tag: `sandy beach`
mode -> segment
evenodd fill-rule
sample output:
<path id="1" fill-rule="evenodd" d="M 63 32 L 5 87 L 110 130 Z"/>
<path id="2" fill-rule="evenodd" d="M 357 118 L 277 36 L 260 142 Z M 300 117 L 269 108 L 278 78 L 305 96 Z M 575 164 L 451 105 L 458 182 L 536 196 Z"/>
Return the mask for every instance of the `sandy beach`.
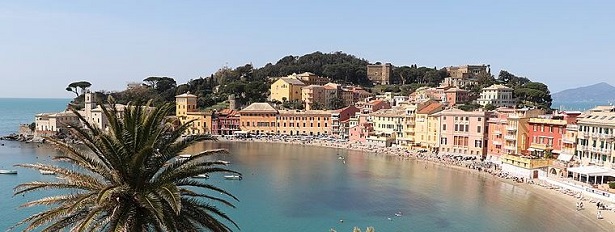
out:
<path id="1" fill-rule="evenodd" d="M 440 156 L 430 153 L 422 153 L 401 148 L 389 147 L 376 147 L 358 143 L 353 143 L 337 140 L 332 141 L 317 139 L 283 138 L 262 137 L 258 138 L 239 139 L 235 138 L 220 138 L 221 141 L 255 142 L 278 143 L 291 144 L 337 148 L 383 154 L 400 157 L 400 162 L 409 161 L 425 162 L 443 167 L 454 169 L 472 175 L 479 175 L 485 178 L 493 178 L 526 190 L 536 194 L 539 197 L 547 201 L 551 202 L 553 207 L 549 210 L 561 212 L 567 215 L 577 215 L 595 223 L 605 231 L 615 231 L 615 210 L 600 210 L 603 219 L 597 219 L 598 210 L 595 201 L 583 196 L 579 199 L 577 193 L 571 193 L 550 185 L 546 182 L 538 179 L 530 180 L 524 180 L 510 177 L 491 166 L 483 166 L 483 163 L 479 161 L 463 161 Z M 583 202 L 583 208 L 577 211 L 576 204 L 579 202 Z M 604 202 L 605 206 L 612 204 Z"/>

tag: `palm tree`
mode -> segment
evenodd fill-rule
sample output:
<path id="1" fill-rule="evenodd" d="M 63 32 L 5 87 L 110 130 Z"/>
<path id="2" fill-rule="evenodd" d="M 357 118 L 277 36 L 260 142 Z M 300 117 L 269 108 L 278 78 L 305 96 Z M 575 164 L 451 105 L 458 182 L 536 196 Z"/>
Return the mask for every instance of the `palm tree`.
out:
<path id="1" fill-rule="evenodd" d="M 83 127 L 73 126 L 70 131 L 84 146 L 76 146 L 52 138 L 48 139 L 63 152 L 53 158 L 74 165 L 72 169 L 46 164 L 21 164 L 17 166 L 54 172 L 59 176 L 57 181 L 37 181 L 21 184 L 15 187 L 15 195 L 41 190 L 68 190 L 55 193 L 59 195 L 47 197 L 26 203 L 21 207 L 47 206 L 46 210 L 26 218 L 17 225 L 29 224 L 25 231 L 40 229 L 44 231 L 55 231 L 67 229 L 81 231 L 232 231 L 225 223 L 230 223 L 238 229 L 238 225 L 214 204 L 234 207 L 231 201 L 239 201 L 232 194 L 209 183 L 198 181 L 191 177 L 201 174 L 216 173 L 240 173 L 224 168 L 225 162 L 217 161 L 206 161 L 205 156 L 226 151 L 222 150 L 211 150 L 202 152 L 187 159 L 177 159 L 178 154 L 195 142 L 214 139 L 210 135 L 181 136 L 187 130 L 189 122 L 178 127 L 172 125 L 166 117 L 173 107 L 169 103 L 157 108 L 147 107 L 151 104 L 129 104 L 123 112 L 116 109 L 114 100 L 110 97 L 109 102 L 111 106 L 103 110 L 109 121 L 109 127 L 105 131 L 91 124 L 81 115 L 73 109 L 83 123 Z"/>

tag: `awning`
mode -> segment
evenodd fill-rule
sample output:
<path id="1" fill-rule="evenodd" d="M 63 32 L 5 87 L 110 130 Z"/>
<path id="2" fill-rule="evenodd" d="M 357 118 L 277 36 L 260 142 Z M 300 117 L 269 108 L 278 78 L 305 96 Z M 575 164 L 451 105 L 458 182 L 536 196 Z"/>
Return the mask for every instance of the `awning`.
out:
<path id="1" fill-rule="evenodd" d="M 560 154 L 557 159 L 563 161 L 569 162 L 572 159 L 573 155 L 571 154 Z"/>
<path id="2" fill-rule="evenodd" d="M 551 151 L 552 153 L 561 154 L 562 151 L 560 150 L 553 150 Z"/>
<path id="3" fill-rule="evenodd" d="M 612 169 L 595 166 L 580 166 L 582 167 L 578 167 L 568 168 L 567 171 L 582 174 L 588 176 L 611 176 L 615 177 L 615 170 Z"/>
<path id="4" fill-rule="evenodd" d="M 529 148 L 526 150 L 531 151 L 535 151 L 537 150 L 533 148 Z"/>

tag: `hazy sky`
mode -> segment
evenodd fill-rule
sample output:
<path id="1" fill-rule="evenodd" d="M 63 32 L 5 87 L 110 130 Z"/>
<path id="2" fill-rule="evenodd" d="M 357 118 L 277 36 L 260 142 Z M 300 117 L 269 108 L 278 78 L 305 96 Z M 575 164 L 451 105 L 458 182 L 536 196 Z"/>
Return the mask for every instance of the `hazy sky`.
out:
<path id="1" fill-rule="evenodd" d="M 603 82 L 615 84 L 615 74 L 604 71 L 615 66 L 615 1 L 335 1 L 328 0 L 320 1 L 128 1 L 46 1 L 0 1 L 0 97 L 73 97 L 64 89 L 70 81 L 89 80 L 94 90 L 123 90 L 128 82 L 140 81 L 151 75 L 174 77 L 179 84 L 201 76 L 207 76 L 226 64 L 232 67 L 252 62 L 257 68 L 288 55 L 301 55 L 317 51 L 327 52 L 342 51 L 375 62 L 390 62 L 397 66 L 414 64 L 439 67 L 466 64 L 491 64 L 492 72 L 497 75 L 500 69 L 547 84 L 553 93 L 568 88 Z"/>

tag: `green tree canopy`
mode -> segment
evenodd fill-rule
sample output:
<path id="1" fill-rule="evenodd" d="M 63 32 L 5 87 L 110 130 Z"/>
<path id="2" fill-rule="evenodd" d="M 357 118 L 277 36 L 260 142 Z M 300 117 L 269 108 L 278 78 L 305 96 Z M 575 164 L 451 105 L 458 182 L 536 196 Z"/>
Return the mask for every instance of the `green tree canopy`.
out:
<path id="1" fill-rule="evenodd" d="M 219 173 L 238 173 L 223 167 L 226 163 L 219 161 L 209 161 L 204 158 L 208 155 L 224 152 L 220 150 L 204 151 L 187 159 L 177 159 L 178 155 L 189 146 L 199 141 L 213 138 L 207 134 L 182 138 L 182 134 L 187 130 L 189 123 L 177 126 L 165 118 L 174 106 L 169 103 L 153 109 L 138 103 L 127 107 L 122 115 L 112 107 L 110 111 L 103 107 L 103 111 L 109 120 L 109 129 L 104 130 L 88 123 L 78 111 L 73 110 L 85 124 L 85 128 L 78 126 L 71 127 L 71 133 L 84 145 L 78 147 L 59 140 L 48 139 L 63 152 L 54 158 L 73 164 L 73 169 L 47 164 L 22 164 L 17 166 L 55 172 L 59 179 L 35 181 L 18 185 L 15 189 L 15 196 L 41 190 L 67 190 L 56 192 L 57 195 L 28 202 L 23 206 L 49 206 L 45 208 L 37 208 L 43 211 L 35 214 L 20 222 L 29 224 L 25 231 L 29 231 L 42 227 L 44 231 L 63 231 L 67 229 L 81 231 L 229 231 L 232 229 L 220 220 L 238 226 L 212 202 L 232 207 L 230 200 L 237 200 L 232 194 L 210 183 L 198 181 L 191 177 L 202 174 Z M 111 100 L 110 105 L 116 104 Z"/>
<path id="2" fill-rule="evenodd" d="M 87 88 L 91 87 L 91 83 L 87 81 L 76 81 L 78 82 L 73 82 L 69 84 L 66 88 L 66 91 L 72 92 L 76 94 L 77 98 L 80 95 L 79 90 L 81 90 L 81 94 L 83 94 Z"/>

